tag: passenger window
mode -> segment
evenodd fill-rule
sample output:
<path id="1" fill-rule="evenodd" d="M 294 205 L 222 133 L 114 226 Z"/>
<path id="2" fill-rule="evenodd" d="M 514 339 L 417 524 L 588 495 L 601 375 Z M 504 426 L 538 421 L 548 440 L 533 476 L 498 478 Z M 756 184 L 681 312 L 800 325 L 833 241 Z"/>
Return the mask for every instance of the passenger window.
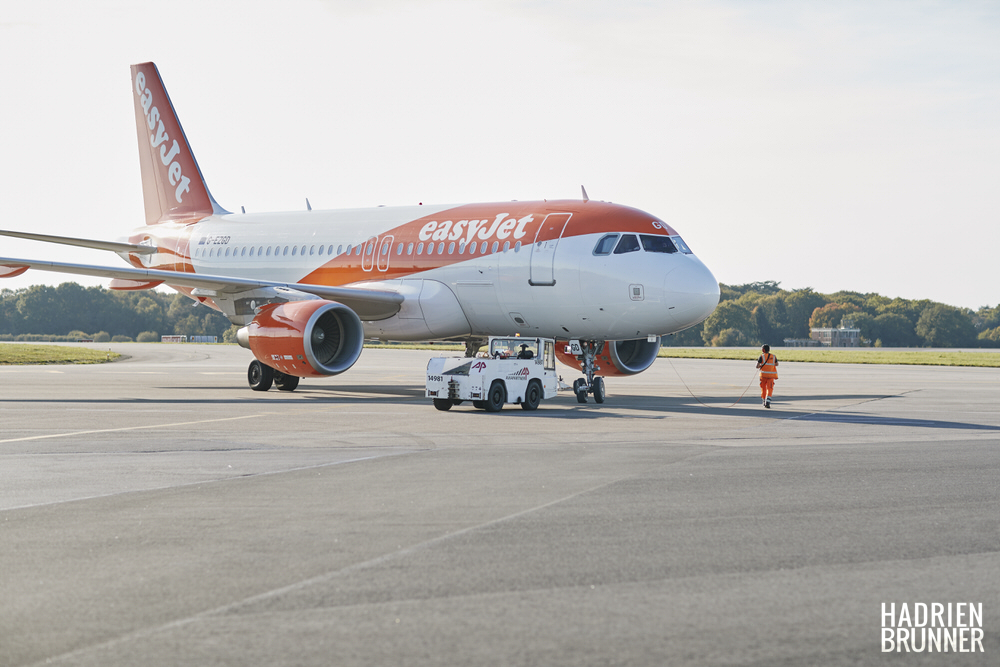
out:
<path id="1" fill-rule="evenodd" d="M 440 242 L 438 245 L 437 253 L 439 254 L 443 254 L 444 252 L 444 242 Z"/>
<path id="2" fill-rule="evenodd" d="M 453 254 L 455 249 L 455 242 L 451 242 L 449 245 L 448 252 L 449 255 Z"/>
<path id="3" fill-rule="evenodd" d="M 458 249 L 458 254 L 464 254 L 466 247 L 466 242 L 463 240 L 459 242 Z"/>
<path id="4" fill-rule="evenodd" d="M 494 241 L 491 252 L 496 253 L 498 249 L 499 245 L 499 241 Z"/>
<path id="5" fill-rule="evenodd" d="M 422 242 L 418 244 L 417 249 L 417 255 L 419 255 L 423 254 L 424 244 L 423 242 Z"/>
<path id="6" fill-rule="evenodd" d="M 320 245 L 318 249 L 318 255 L 321 256 L 324 254 L 324 246 Z"/>
<path id="7" fill-rule="evenodd" d="M 668 237 L 655 235 L 640 235 L 643 249 L 647 252 L 662 253 L 672 254 L 677 252 L 677 248 Z"/>
<path id="8" fill-rule="evenodd" d="M 600 239 L 594 249 L 593 254 L 596 255 L 607 255 L 611 253 L 619 236 L 618 234 L 608 234 Z"/>
<path id="9" fill-rule="evenodd" d="M 297 246 L 293 246 L 292 249 L 292 256 L 296 256 L 297 252 Z"/>
<path id="10" fill-rule="evenodd" d="M 412 255 L 413 253 L 414 247 L 414 243 L 410 242 L 407 247 L 407 255 Z"/>
<path id="11" fill-rule="evenodd" d="M 508 251 L 510 247 L 510 243 L 509 241 L 505 241 L 503 248 L 503 252 L 507 252 Z"/>
<path id="12" fill-rule="evenodd" d="M 400 242 L 397 247 L 397 253 L 396 251 L 397 256 L 401 256 L 403 254 L 403 250 L 404 244 Z"/>
<path id="13" fill-rule="evenodd" d="M 624 234 L 614 250 L 614 254 L 623 254 L 638 251 L 640 248 L 637 238 L 632 234 Z"/>

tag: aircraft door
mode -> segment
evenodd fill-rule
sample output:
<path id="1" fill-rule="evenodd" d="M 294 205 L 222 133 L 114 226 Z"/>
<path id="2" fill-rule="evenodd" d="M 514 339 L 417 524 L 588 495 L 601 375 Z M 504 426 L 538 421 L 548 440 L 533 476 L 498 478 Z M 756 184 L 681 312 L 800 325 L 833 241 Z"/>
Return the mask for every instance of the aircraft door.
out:
<path id="1" fill-rule="evenodd" d="M 394 239 L 394 235 L 387 235 L 382 238 L 382 242 L 379 246 L 379 251 L 377 259 L 377 267 L 378 271 L 383 272 L 387 271 L 392 251 L 392 244 Z"/>
<path id="2" fill-rule="evenodd" d="M 552 213 L 545 217 L 537 232 L 531 249 L 529 285 L 534 286 L 554 286 L 556 282 L 554 274 L 554 257 L 560 239 L 572 214 L 568 213 Z"/>

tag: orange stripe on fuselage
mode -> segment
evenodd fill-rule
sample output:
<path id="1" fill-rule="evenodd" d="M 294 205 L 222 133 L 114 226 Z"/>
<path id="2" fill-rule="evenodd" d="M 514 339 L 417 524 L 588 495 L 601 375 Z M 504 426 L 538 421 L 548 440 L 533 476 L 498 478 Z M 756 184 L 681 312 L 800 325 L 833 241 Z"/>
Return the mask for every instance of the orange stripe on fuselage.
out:
<path id="1" fill-rule="evenodd" d="M 300 279 L 302 283 L 338 286 L 369 280 L 395 279 L 481 257 L 493 252 L 494 242 L 500 250 L 507 241 L 513 247 L 518 241 L 525 247 L 535 242 L 559 237 L 560 230 L 563 238 L 589 234 L 627 232 L 666 235 L 677 234 L 672 228 L 648 213 L 625 206 L 593 201 L 562 200 L 547 202 L 518 202 L 462 205 L 411 221 L 388 230 L 364 243 L 362 255 L 343 253 Z M 556 226 L 548 225 L 538 233 L 547 216 L 556 213 L 572 214 L 563 232 L 561 219 Z M 392 242 L 380 268 L 379 253 L 388 236 Z M 475 253 L 469 253 L 467 247 L 474 240 L 479 246 Z M 428 254 L 426 249 L 429 242 L 434 244 L 434 254 Z M 464 240 L 466 251 L 458 255 L 457 249 Z M 424 243 L 424 252 L 417 255 L 417 246 Z M 400 256 L 396 251 L 401 242 L 404 252 Z M 447 251 L 453 242 L 456 246 L 454 254 Z M 481 252 L 484 241 L 488 244 L 486 252 Z M 412 255 L 408 251 L 411 243 L 415 246 Z M 370 242 L 372 255 L 368 255 Z"/>

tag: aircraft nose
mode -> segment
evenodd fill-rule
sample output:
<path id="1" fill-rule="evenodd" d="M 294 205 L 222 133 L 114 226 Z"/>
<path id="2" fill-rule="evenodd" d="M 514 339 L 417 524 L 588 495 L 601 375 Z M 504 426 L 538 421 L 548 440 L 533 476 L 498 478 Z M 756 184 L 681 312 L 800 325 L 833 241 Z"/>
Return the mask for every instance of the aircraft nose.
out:
<path id="1" fill-rule="evenodd" d="M 710 270 L 694 256 L 687 255 L 677 259 L 685 260 L 676 268 L 668 273 L 665 279 L 665 293 L 667 297 L 669 312 L 680 328 L 686 328 L 699 323 L 709 316 L 717 306 L 720 296 L 719 284 Z"/>

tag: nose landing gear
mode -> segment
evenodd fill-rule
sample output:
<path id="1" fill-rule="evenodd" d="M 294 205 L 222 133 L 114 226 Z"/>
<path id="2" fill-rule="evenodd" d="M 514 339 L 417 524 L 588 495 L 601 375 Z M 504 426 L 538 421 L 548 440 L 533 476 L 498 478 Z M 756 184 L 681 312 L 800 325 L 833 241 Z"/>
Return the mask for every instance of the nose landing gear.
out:
<path id="1" fill-rule="evenodd" d="M 605 345 L 605 341 L 580 341 L 580 353 L 577 357 L 581 364 L 581 368 L 586 377 L 575 380 L 573 384 L 573 389 L 579 403 L 586 403 L 588 393 L 592 394 L 596 403 L 603 403 L 606 395 L 604 379 L 594 374 L 601 369 L 594 363 L 596 356 L 602 352 Z"/>

